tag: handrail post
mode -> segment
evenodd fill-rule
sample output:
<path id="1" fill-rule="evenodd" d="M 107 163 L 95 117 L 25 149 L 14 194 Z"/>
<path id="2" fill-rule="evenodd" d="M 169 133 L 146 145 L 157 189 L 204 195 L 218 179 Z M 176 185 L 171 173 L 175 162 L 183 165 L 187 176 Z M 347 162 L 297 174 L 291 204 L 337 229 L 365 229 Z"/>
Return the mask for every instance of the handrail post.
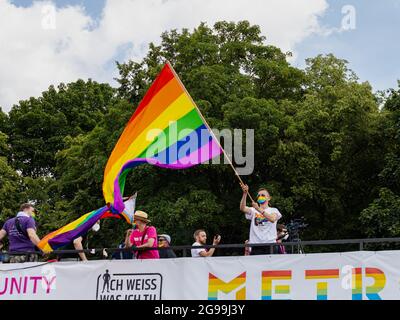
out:
<path id="1" fill-rule="evenodd" d="M 365 246 L 363 246 L 363 242 L 361 239 L 359 246 L 359 251 L 363 251 L 363 247 Z"/>

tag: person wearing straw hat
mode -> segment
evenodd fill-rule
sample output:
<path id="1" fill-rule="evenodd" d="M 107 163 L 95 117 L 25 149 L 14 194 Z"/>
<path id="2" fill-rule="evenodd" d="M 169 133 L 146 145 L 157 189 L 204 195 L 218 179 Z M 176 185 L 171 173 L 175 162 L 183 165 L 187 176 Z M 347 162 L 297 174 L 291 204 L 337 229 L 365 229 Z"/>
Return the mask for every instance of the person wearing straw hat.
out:
<path id="1" fill-rule="evenodd" d="M 133 222 L 136 227 L 127 231 L 125 240 L 125 244 L 127 248 L 131 248 L 133 245 L 137 248 L 158 248 L 157 239 L 157 232 L 155 226 L 147 226 L 151 222 L 148 218 L 148 213 L 139 210 L 134 213 Z M 159 254 L 158 250 L 138 250 L 136 254 L 136 258 L 141 259 L 159 259 Z"/>

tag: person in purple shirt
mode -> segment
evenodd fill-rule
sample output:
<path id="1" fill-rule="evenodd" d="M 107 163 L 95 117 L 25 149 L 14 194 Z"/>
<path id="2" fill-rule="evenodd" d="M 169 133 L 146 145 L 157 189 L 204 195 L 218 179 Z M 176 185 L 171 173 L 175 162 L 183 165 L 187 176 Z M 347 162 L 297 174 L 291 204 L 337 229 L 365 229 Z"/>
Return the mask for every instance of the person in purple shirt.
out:
<path id="1" fill-rule="evenodd" d="M 5 222 L 3 227 L 0 231 L 0 242 L 7 234 L 9 239 L 9 250 L 12 254 L 10 259 L 10 263 L 14 263 L 33 262 L 38 260 L 38 256 L 36 253 L 35 246 L 37 246 L 41 239 L 37 236 L 36 229 L 36 224 L 34 218 L 34 209 L 33 205 L 28 203 L 21 205 L 20 210 L 16 217 L 9 219 Z M 23 253 L 25 254 L 18 255 L 18 253 Z"/>

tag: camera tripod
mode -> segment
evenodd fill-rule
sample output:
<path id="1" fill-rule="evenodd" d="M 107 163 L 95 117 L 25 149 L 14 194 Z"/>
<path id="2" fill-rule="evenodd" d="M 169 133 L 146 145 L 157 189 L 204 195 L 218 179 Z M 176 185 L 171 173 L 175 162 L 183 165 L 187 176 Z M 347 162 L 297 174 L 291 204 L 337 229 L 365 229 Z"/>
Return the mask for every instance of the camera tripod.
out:
<path id="1" fill-rule="evenodd" d="M 290 236 L 289 241 L 292 242 L 297 243 L 297 245 L 292 245 L 292 253 L 304 254 L 306 252 L 305 251 L 301 243 L 300 235 L 300 231 L 308 226 L 309 225 L 304 223 L 304 219 L 302 216 L 302 218 L 291 220 L 287 227 Z M 297 252 L 295 252 L 295 247 L 297 247 Z"/>
<path id="2" fill-rule="evenodd" d="M 301 240 L 299 236 L 298 235 L 294 237 L 289 241 L 297 243 L 297 245 L 292 245 L 292 255 L 293 253 L 304 254 L 305 252 L 303 246 L 301 243 Z M 296 247 L 296 252 L 295 250 Z"/>

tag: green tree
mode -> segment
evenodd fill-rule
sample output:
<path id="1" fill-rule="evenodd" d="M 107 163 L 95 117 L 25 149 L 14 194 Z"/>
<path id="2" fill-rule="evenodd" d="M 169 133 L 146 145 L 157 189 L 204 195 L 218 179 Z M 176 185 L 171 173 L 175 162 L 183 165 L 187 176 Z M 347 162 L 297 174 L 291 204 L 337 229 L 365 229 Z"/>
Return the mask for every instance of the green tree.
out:
<path id="1" fill-rule="evenodd" d="M 363 211 L 360 217 L 361 221 L 362 222 L 366 233 L 368 237 L 398 237 L 400 233 L 400 196 L 387 188 L 381 188 L 378 198 L 374 199 L 372 203 L 365 209 Z"/>
<path id="2" fill-rule="evenodd" d="M 4 133 L 0 132 L 0 209 L 0 220 L 3 222 L 14 214 L 18 208 L 18 205 L 20 201 L 20 195 L 21 185 L 23 185 L 23 181 L 22 177 L 18 175 L 14 169 L 8 164 L 7 160 L 7 156 L 10 151 L 7 142 L 7 137 Z"/>
<path id="3" fill-rule="evenodd" d="M 371 194 L 373 194 L 377 180 L 377 172 L 381 162 L 379 151 L 383 149 L 375 137 L 379 132 L 376 120 L 380 117 L 377 101 L 368 83 L 359 83 L 357 77 L 347 66 L 347 62 L 331 55 L 321 56 L 307 60 L 305 90 L 303 99 L 295 103 L 283 100 L 281 106 L 289 120 L 282 136 L 276 153 L 271 154 L 268 161 L 271 169 L 269 180 L 275 181 L 280 193 L 284 195 L 286 203 L 292 207 L 293 217 L 305 217 L 310 226 L 306 232 L 305 237 L 321 239 L 347 237 L 356 237 L 362 235 L 358 222 L 359 213 L 368 205 Z"/>
<path id="4" fill-rule="evenodd" d="M 239 128 L 255 130 L 255 167 L 252 175 L 244 178 L 254 189 L 260 185 L 268 186 L 273 195 L 273 204 L 280 208 L 287 223 L 292 218 L 304 216 L 310 225 L 304 237 L 322 239 L 363 235 L 358 224 L 359 213 L 369 204 L 371 195 L 375 194 L 383 147 L 379 142 L 380 130 L 380 114 L 377 100 L 368 83 L 359 83 L 356 74 L 348 68 L 348 63 L 331 55 L 319 56 L 307 60 L 307 69 L 302 71 L 288 65 L 284 55 L 278 48 L 264 45 L 259 29 L 244 22 L 237 24 L 222 22 L 210 29 L 203 23 L 191 33 L 185 29 L 180 33 L 175 30 L 163 34 L 160 46 L 151 45 L 148 56 L 140 63 L 130 62 L 119 66 L 121 75 L 119 93 L 123 97 L 133 102 L 137 102 L 166 59 L 171 61 L 184 83 L 211 125 L 218 128 Z M 153 201 L 152 195 L 157 192 L 157 197 L 162 203 L 163 221 L 171 215 L 167 207 L 176 207 L 171 199 L 181 199 L 192 190 L 204 190 L 198 185 L 204 185 L 205 190 L 211 190 L 214 197 L 209 197 L 210 207 L 222 208 L 221 216 L 225 216 L 221 233 L 226 233 L 228 242 L 242 241 L 246 235 L 248 226 L 238 208 L 240 191 L 229 167 L 207 168 L 201 176 L 198 168 L 192 169 L 188 173 L 162 172 L 153 168 L 143 169 L 147 176 L 136 170 L 132 173 L 132 185 L 145 185 L 144 207 Z M 211 229 L 219 220 L 211 219 L 206 221 L 205 227 Z M 162 193 L 158 192 L 160 184 L 167 186 Z M 175 190 L 175 182 L 179 185 L 182 193 Z M 214 183 L 220 186 L 216 191 L 213 187 Z"/>
<path id="5" fill-rule="evenodd" d="M 376 197 L 364 211 L 363 209 L 360 219 L 367 235 L 375 237 L 387 237 L 400 235 L 398 206 L 400 199 L 400 103 L 400 89 L 397 90 L 391 89 L 390 94 L 382 109 L 379 125 L 379 132 L 382 133 L 378 136 L 380 144 L 384 147 L 384 151 L 379 154 L 382 163 L 382 167 L 380 167 L 379 178 L 376 188 L 379 192 Z"/>
<path id="6" fill-rule="evenodd" d="M 166 60 L 170 61 L 211 126 L 218 129 L 229 128 L 256 129 L 256 167 L 253 176 L 245 178 L 254 187 L 261 183 L 270 182 L 268 157 L 276 152 L 281 138 L 290 121 L 281 108 L 279 101 L 285 97 L 285 101 L 297 101 L 302 96 L 302 83 L 305 78 L 304 72 L 290 66 L 286 60 L 286 56 L 278 48 L 265 45 L 258 26 L 252 26 L 246 21 L 237 23 L 217 22 L 212 29 L 203 23 L 191 32 L 185 28 L 180 32 L 173 30 L 162 34 L 159 47 L 151 43 L 148 55 L 140 62 L 131 61 L 118 65 L 120 73 L 118 92 L 120 96 L 137 105 Z M 162 221 L 163 226 L 174 210 L 188 213 L 186 221 L 202 221 L 203 225 L 197 225 L 212 230 L 217 228 L 227 242 L 234 241 L 242 241 L 247 238 L 248 223 L 238 209 L 241 192 L 230 166 L 205 167 L 201 166 L 182 172 L 174 172 L 151 168 L 139 168 L 135 169 L 128 184 L 137 186 L 142 191 L 137 202 L 147 208 L 158 207 L 154 221 Z M 204 194 L 203 190 L 209 190 L 207 201 L 215 214 L 205 220 L 200 210 L 186 208 L 186 203 L 196 209 L 196 203 L 188 202 L 188 195 L 198 193 Z M 179 241 L 191 241 L 192 228 L 189 222 L 177 224 L 176 228 L 167 231 L 178 236 Z M 274 200 L 292 211 L 290 201 L 277 194 Z"/>
<path id="7" fill-rule="evenodd" d="M 14 106 L 10 112 L 6 130 L 12 150 L 10 160 L 13 166 L 25 176 L 36 177 L 54 175 L 55 157 L 57 152 L 64 149 L 64 136 L 74 136 L 91 131 L 102 118 L 113 98 L 114 90 L 107 84 L 99 84 L 91 80 L 86 82 L 79 80 L 66 85 L 61 83 L 56 89 L 53 85 L 38 98 L 31 98 Z"/>
<path id="8" fill-rule="evenodd" d="M 85 213 L 103 206 L 102 188 L 103 172 L 109 156 L 123 129 L 166 60 L 170 61 L 211 126 L 217 129 L 254 129 L 255 163 L 253 174 L 243 177 L 254 195 L 259 186 L 267 187 L 272 195 L 272 204 L 281 210 L 284 222 L 304 216 L 310 225 L 302 239 L 322 239 L 396 234 L 397 226 L 386 233 L 387 228 L 396 218 L 396 206 L 399 194 L 399 129 L 400 91 L 393 91 L 382 109 L 368 82 L 361 83 L 346 61 L 328 54 L 308 59 L 306 70 L 300 70 L 287 63 L 287 55 L 278 48 L 266 44 L 268 38 L 262 36 L 259 28 L 245 21 L 234 23 L 222 21 L 210 27 L 203 23 L 193 30 L 173 30 L 162 33 L 160 45 L 150 44 L 148 53 L 142 60 L 117 63 L 119 87 L 114 90 L 108 85 L 80 81 L 56 89 L 52 87 L 40 97 L 21 102 L 7 116 L 0 111 L 0 127 L 10 138 L 8 144 L 3 136 L 0 149 L 5 154 L 2 159 L 5 182 L 18 181 L 14 186 L 9 182 L 4 194 L 17 193 L 20 198 L 35 201 L 41 212 L 40 219 L 42 234 L 62 226 Z M 204 228 L 211 234 L 220 233 L 224 243 L 240 243 L 247 239 L 249 226 L 239 208 L 241 189 L 229 165 L 210 166 L 204 165 L 176 171 L 143 165 L 134 169 L 128 177 L 125 195 L 138 191 L 137 207 L 148 212 L 152 221 L 159 231 L 170 233 L 175 244 L 188 244 L 195 229 Z M 115 246 L 122 240 L 127 224 L 110 218 L 102 227 L 102 232 L 91 238 L 91 246 Z M 9 211 L 20 199 L 8 200 L 0 195 Z M 374 224 L 375 218 L 381 218 L 379 224 Z M 361 220 L 364 229 L 358 227 Z"/>
<path id="9" fill-rule="evenodd" d="M 3 112 L 1 106 L 0 109 L 0 130 L 1 132 L 5 132 L 5 130 L 7 122 L 7 115 Z"/>

